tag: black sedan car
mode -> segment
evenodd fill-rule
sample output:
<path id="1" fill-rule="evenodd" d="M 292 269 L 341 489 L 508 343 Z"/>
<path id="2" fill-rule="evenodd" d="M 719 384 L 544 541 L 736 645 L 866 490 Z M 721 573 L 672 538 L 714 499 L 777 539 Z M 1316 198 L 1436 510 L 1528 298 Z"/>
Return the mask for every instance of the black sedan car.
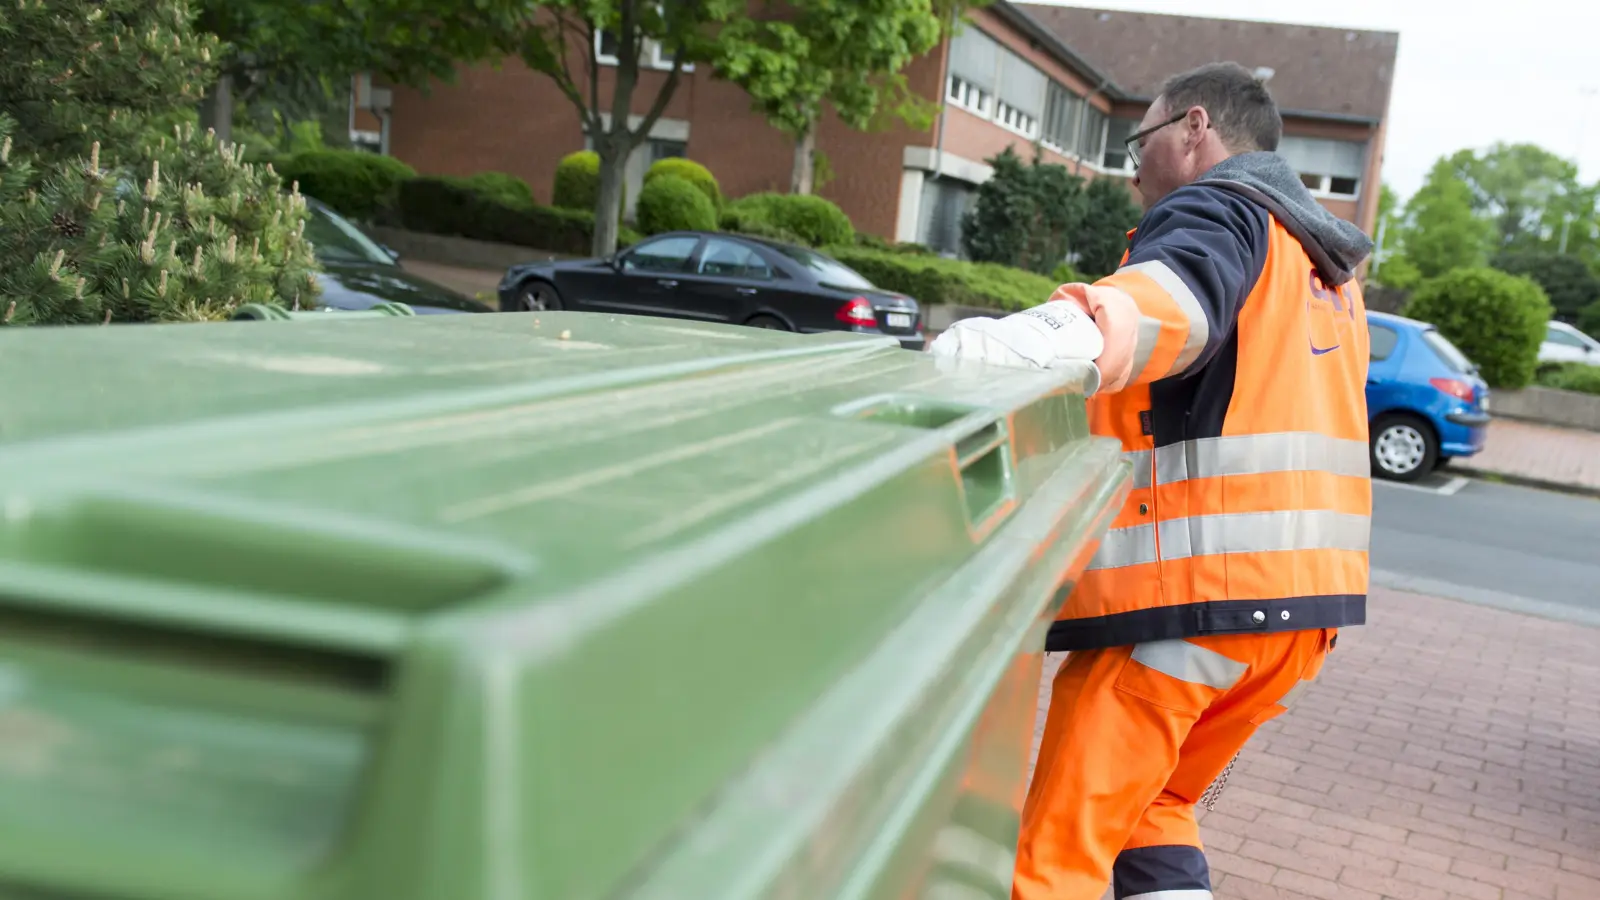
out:
<path id="1" fill-rule="evenodd" d="M 674 232 L 654 236 L 609 258 L 531 263 L 511 267 L 498 287 L 501 311 L 553 310 L 598 311 L 704 320 L 802 332 L 839 330 L 895 336 L 905 348 L 922 349 L 926 341 L 921 311 L 915 299 L 877 288 L 854 270 L 817 251 L 781 243 L 726 233 Z"/>
<path id="2" fill-rule="evenodd" d="M 407 303 L 418 315 L 448 313 L 485 313 L 494 311 L 487 305 L 405 271 L 398 263 L 396 254 L 373 241 L 353 225 L 324 204 L 308 198 L 309 217 L 305 232 L 323 269 L 319 279 L 322 289 L 321 304 L 330 309 L 363 310 L 385 301 Z"/>

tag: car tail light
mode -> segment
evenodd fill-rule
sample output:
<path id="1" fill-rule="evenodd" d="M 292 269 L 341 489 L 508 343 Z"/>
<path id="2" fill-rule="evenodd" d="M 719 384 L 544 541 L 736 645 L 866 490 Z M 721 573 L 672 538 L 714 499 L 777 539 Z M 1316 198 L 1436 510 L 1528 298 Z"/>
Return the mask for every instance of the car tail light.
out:
<path id="1" fill-rule="evenodd" d="M 850 325 L 864 327 L 876 327 L 877 323 L 875 312 L 871 303 L 865 297 L 856 297 L 840 308 L 835 315 L 836 319 Z"/>
<path id="2" fill-rule="evenodd" d="M 1474 401 L 1474 388 L 1468 383 L 1459 379 L 1441 378 L 1431 378 L 1430 382 L 1435 388 L 1448 395 L 1469 403 Z"/>

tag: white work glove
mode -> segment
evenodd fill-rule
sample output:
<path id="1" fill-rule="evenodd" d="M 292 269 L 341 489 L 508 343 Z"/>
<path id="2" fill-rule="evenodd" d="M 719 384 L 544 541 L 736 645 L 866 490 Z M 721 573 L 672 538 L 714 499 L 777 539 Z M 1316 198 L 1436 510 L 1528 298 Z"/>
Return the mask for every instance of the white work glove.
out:
<path id="1" fill-rule="evenodd" d="M 959 320 L 939 335 L 929 347 L 929 352 L 938 357 L 976 360 L 985 363 L 1014 367 L 1053 368 L 1068 362 L 1094 362 L 1104 350 L 1104 338 L 1092 318 L 1072 301 L 1053 301 L 1001 319 L 978 317 Z"/>

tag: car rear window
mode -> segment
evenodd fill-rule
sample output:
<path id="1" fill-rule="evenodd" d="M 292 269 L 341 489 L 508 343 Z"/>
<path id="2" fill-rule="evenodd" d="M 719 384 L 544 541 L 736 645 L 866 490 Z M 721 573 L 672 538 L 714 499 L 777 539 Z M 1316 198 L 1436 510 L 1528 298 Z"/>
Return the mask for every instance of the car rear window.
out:
<path id="1" fill-rule="evenodd" d="M 1438 331 L 1430 329 L 1424 331 L 1422 335 L 1424 342 L 1428 344 L 1445 364 L 1454 371 L 1463 374 L 1471 374 L 1476 368 L 1466 356 Z"/>
<path id="2" fill-rule="evenodd" d="M 819 253 L 794 246 L 778 246 L 774 248 L 786 256 L 815 273 L 819 282 L 827 286 L 849 290 L 876 290 L 875 286 L 866 278 L 843 264 Z"/>
<path id="3" fill-rule="evenodd" d="M 1398 341 L 1398 333 L 1393 329 L 1382 325 L 1372 324 L 1369 329 L 1370 339 L 1370 358 L 1374 361 L 1380 361 L 1388 359 L 1393 352 Z"/>

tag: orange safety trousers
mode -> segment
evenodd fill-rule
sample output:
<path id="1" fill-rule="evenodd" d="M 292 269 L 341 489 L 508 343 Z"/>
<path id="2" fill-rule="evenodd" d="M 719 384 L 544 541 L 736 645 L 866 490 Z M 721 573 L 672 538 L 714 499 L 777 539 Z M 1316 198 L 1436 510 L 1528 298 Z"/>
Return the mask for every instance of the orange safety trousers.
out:
<path id="1" fill-rule="evenodd" d="M 1014 900 L 1100 900 L 1109 881 L 1118 900 L 1207 900 L 1211 886 L 1194 807 L 1261 724 L 1284 712 L 1320 670 L 1336 634 L 1331 628 L 1301 631 L 1199 637 L 1071 652 L 1055 676 L 1046 727 L 1024 809 L 1012 896 Z"/>

